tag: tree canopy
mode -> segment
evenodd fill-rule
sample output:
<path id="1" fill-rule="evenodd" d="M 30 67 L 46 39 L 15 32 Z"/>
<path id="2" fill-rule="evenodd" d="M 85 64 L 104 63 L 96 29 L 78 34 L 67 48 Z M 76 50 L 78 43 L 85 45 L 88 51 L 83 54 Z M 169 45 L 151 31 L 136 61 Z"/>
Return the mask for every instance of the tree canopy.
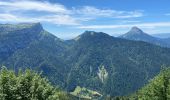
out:
<path id="1" fill-rule="evenodd" d="M 58 89 L 52 86 L 46 78 L 42 78 L 41 75 L 34 72 L 30 70 L 21 71 L 21 70 L 17 73 L 13 71 L 9 70 L 5 67 L 2 67 L 1 71 L 0 72 L 0 96 L 1 100 L 66 100 L 68 99 L 65 93 Z"/>
<path id="2" fill-rule="evenodd" d="M 143 88 L 140 90 L 139 90 L 137 98 L 138 96 L 139 100 L 169 100 L 170 98 L 170 68 L 163 68 L 159 74 L 160 75 L 158 75 L 150 81 L 148 85 L 147 85 Z"/>

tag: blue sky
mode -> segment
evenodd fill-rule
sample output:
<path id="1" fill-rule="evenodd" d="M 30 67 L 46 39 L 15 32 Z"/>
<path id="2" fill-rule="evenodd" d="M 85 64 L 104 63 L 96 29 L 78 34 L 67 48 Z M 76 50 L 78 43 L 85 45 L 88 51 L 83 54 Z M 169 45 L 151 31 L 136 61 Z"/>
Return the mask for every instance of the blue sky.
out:
<path id="1" fill-rule="evenodd" d="M 146 32 L 150 34 L 163 33 L 170 33 L 170 1 L 168 0 L 0 0 L 0 23 L 12 23 L 35 22 L 41 22 L 44 28 L 48 31 L 54 34 L 58 37 L 64 39 L 69 39 L 77 36 L 82 33 L 86 30 L 101 31 L 109 34 L 115 36 L 119 34 L 123 34 L 127 32 L 131 27 L 136 26 L 142 29 Z"/>

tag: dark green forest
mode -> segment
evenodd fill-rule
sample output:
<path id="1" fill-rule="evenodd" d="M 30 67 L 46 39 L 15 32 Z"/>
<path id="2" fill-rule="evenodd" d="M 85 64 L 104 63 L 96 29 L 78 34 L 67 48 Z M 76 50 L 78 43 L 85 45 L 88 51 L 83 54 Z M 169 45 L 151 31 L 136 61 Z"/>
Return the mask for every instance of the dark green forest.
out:
<path id="1" fill-rule="evenodd" d="M 21 88 L 16 86 L 23 85 L 19 82 L 24 80 L 23 84 L 27 83 L 27 74 L 31 73 L 30 74 L 30 82 L 36 84 L 40 84 L 40 88 L 41 86 L 47 87 L 47 91 L 43 89 L 39 91 L 45 91 L 37 95 L 44 96 L 42 100 L 49 100 L 46 98 L 58 97 L 57 93 L 61 93 L 65 97 L 70 97 L 74 98 L 73 100 L 84 97 L 89 98 L 94 98 L 101 99 L 118 97 L 125 98 L 130 95 L 134 94 L 138 91 L 140 91 L 141 98 L 144 90 L 148 83 L 151 79 L 155 80 L 154 76 L 159 77 L 162 65 L 166 66 L 170 66 L 170 49 L 166 47 L 149 43 L 142 41 L 137 41 L 125 39 L 118 37 L 114 37 L 102 32 L 86 31 L 80 35 L 73 39 L 69 40 L 63 40 L 59 38 L 44 30 L 40 23 L 34 23 L 32 24 L 19 24 L 15 25 L 9 24 L 0 25 L 0 66 L 7 66 L 7 76 L 5 76 L 9 82 L 14 88 L 7 86 L 8 89 L 12 89 L 11 92 L 7 92 L 10 97 L 12 93 L 12 95 Z M 34 94 L 30 94 L 24 97 L 17 92 L 17 98 L 25 98 L 29 97 L 34 98 Z M 37 79 L 42 81 L 37 81 L 41 83 L 38 83 L 33 81 Z M 27 68 L 36 72 L 28 71 L 27 72 Z M 22 70 L 22 75 L 20 75 L 20 70 Z M 49 96 L 45 97 L 46 92 Z M 8 76 L 10 72 L 12 77 Z M 29 89 L 35 87 L 30 86 Z M 141 100 L 146 100 L 148 99 L 138 99 Z M 40 75 L 35 73 L 42 73 Z M 45 79 L 40 77 L 47 77 Z M 3 67 L 3 71 L 5 70 Z M 144 87 L 144 89 L 140 88 Z M 48 79 L 49 81 L 45 80 Z"/>
<path id="2" fill-rule="evenodd" d="M 170 68 L 166 68 L 164 67 L 157 76 L 156 75 L 153 79 L 149 80 L 149 82 L 143 87 L 134 93 L 128 96 L 120 97 L 115 97 L 113 98 L 109 97 L 106 99 L 117 100 L 169 100 L 170 98 L 169 94 L 170 96 Z"/>

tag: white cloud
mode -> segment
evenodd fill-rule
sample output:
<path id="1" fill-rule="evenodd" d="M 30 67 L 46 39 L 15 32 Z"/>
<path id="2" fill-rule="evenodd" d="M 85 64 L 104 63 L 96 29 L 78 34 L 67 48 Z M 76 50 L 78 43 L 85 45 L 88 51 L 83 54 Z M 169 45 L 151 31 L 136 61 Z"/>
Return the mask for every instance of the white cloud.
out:
<path id="1" fill-rule="evenodd" d="M 52 23 L 60 25 L 79 25 L 79 24 L 76 19 L 68 15 L 55 15 L 53 16 L 45 16 L 38 18 L 39 22 L 44 22 L 42 21 Z"/>
<path id="2" fill-rule="evenodd" d="M 118 18 L 127 18 L 142 17 L 143 15 L 143 11 L 138 10 L 136 11 L 120 11 L 109 9 L 100 9 L 90 6 L 83 6 L 85 7 L 77 8 L 73 8 L 74 13 L 90 17 L 103 17 Z"/>
<path id="3" fill-rule="evenodd" d="M 71 12 L 65 6 L 58 4 L 52 4 L 48 2 L 29 1 L 25 1 L 21 0 L 22 1 L 15 0 L 13 1 L 0 1 L 0 21 L 3 22 L 47 22 L 59 25 L 78 25 L 79 23 L 79 21 L 75 18 L 71 16 L 70 15 Z M 33 16 L 28 16 L 30 15 L 35 15 Z"/>
<path id="4" fill-rule="evenodd" d="M 9 14 L 0 14 L 0 20 L 3 21 L 10 21 L 12 18 L 12 20 L 16 20 L 17 19 L 16 16 Z"/>
<path id="5" fill-rule="evenodd" d="M 118 23 L 121 24 L 134 23 L 138 23 L 142 21 L 137 20 L 117 20 Z"/>
<path id="6" fill-rule="evenodd" d="M 83 23 L 88 21 L 95 20 L 98 18 L 127 18 L 142 17 L 143 15 L 142 11 L 120 11 L 109 9 L 100 9 L 90 6 L 78 7 L 74 7 L 69 9 L 63 5 L 55 3 L 54 4 L 47 2 L 28 0 L 4 0 L 2 1 L 0 0 L 0 21 L 3 22 L 46 22 L 55 24 L 60 25 L 79 25 Z"/>
<path id="7" fill-rule="evenodd" d="M 33 18 L 21 17 L 10 14 L 0 14 L 0 22 L 39 22 L 35 20 L 37 19 Z"/>
<path id="8" fill-rule="evenodd" d="M 55 24 L 60 25 L 79 25 L 76 21 L 75 19 L 71 18 L 69 17 L 71 16 L 63 15 L 62 16 L 60 15 L 47 16 L 37 17 L 33 18 L 17 16 L 10 14 L 0 14 L 0 22 L 46 22 Z"/>
<path id="9" fill-rule="evenodd" d="M 115 18 L 135 18 L 144 16 L 142 12 L 144 11 L 139 11 L 141 10 L 137 11 L 132 11 L 128 12 L 122 11 L 120 15 L 115 16 Z"/>
<path id="10" fill-rule="evenodd" d="M 68 11 L 63 5 L 57 4 L 51 4 L 47 2 L 30 1 L 18 1 L 8 2 L 0 1 L 0 6 L 1 6 L 0 8 L 6 8 L 3 10 L 10 11 L 23 11 L 27 10 L 42 11 L 52 12 L 59 13 L 69 13 L 69 9 Z"/>
<path id="11" fill-rule="evenodd" d="M 170 22 L 156 22 L 154 23 L 144 23 L 138 24 L 140 23 L 135 24 L 131 24 L 119 25 L 94 25 L 80 26 L 76 28 L 87 29 L 107 29 L 122 28 L 129 28 L 135 26 L 143 28 L 149 28 L 164 27 L 170 27 Z"/>

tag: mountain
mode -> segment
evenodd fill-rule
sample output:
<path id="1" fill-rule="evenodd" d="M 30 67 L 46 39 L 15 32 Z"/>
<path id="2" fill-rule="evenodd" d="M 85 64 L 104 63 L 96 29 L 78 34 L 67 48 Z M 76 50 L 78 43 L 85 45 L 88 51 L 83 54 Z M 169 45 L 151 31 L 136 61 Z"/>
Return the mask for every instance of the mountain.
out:
<path id="1" fill-rule="evenodd" d="M 170 44 L 170 38 L 164 38 L 164 40 L 169 46 Z"/>
<path id="2" fill-rule="evenodd" d="M 86 32 L 76 38 L 76 40 L 75 44 L 71 47 L 69 55 L 70 58 L 69 62 L 72 62 L 73 66 L 71 71 L 70 72 L 68 83 L 67 83 L 69 88 L 78 85 L 95 90 L 102 92 L 104 91 L 106 94 L 117 95 L 123 95 L 134 92 L 135 90 L 139 89 L 139 87 L 143 86 L 147 81 L 158 73 L 162 64 L 165 64 L 170 65 L 169 64 L 170 57 L 166 56 L 170 54 L 170 50 L 168 49 L 157 46 L 143 42 L 138 41 L 131 41 L 123 39 L 115 38 L 104 33 L 100 32 L 99 33 L 91 31 L 86 31 Z M 99 77 L 101 75 L 99 75 L 102 70 L 105 73 L 107 77 L 103 79 Z"/>
<path id="3" fill-rule="evenodd" d="M 143 40 L 147 40 L 145 41 L 150 40 L 155 40 L 155 38 L 151 36 L 146 33 L 145 33 L 140 29 L 137 27 L 132 27 L 130 31 L 125 34 L 119 37 L 130 39 L 133 40 L 140 40 L 138 41 Z"/>
<path id="4" fill-rule="evenodd" d="M 157 34 L 153 34 L 152 36 L 159 38 L 170 38 L 170 33 L 161 33 Z"/>
<path id="5" fill-rule="evenodd" d="M 95 91 L 100 94 L 105 95 L 117 96 L 126 95 L 132 93 L 140 88 L 152 78 L 157 75 L 160 70 L 160 65 L 170 65 L 170 49 L 158 46 L 148 43 L 140 41 L 133 41 L 125 39 L 117 38 L 110 36 L 107 34 L 102 32 L 86 31 L 74 39 L 65 41 L 60 39 L 48 32 L 43 29 L 40 23 L 35 23 L 31 24 L 16 24 L 18 25 L 7 24 L 1 25 L 3 31 L 0 31 L 0 44 L 1 42 L 0 55 L 1 53 L 0 60 L 1 58 L 0 64 L 6 66 L 11 69 L 18 71 L 18 69 L 24 69 L 29 68 L 41 72 L 42 70 L 42 75 L 46 76 L 50 81 L 53 85 L 57 85 L 69 92 L 73 92 L 76 88 L 78 86 L 85 88 L 89 91 Z"/>
<path id="6" fill-rule="evenodd" d="M 170 46 L 164 39 L 158 38 L 152 36 L 147 34 L 148 33 L 143 32 L 142 30 L 137 27 L 132 27 L 130 31 L 120 36 L 120 38 L 128 39 L 129 40 L 142 41 L 154 44 L 165 47 L 170 47 Z"/>
<path id="7" fill-rule="evenodd" d="M 0 56 L 0 61 L 2 61 L 6 59 L 10 56 L 16 51 L 19 49 L 25 48 L 31 41 L 36 40 L 37 40 L 40 34 L 38 33 L 41 33 L 42 28 L 40 24 L 38 23 L 36 24 L 19 24 L 15 25 L 5 24 L 6 25 L 1 24 L 0 27 L 0 54 L 1 58 Z"/>
<path id="8" fill-rule="evenodd" d="M 144 86 L 134 93 L 129 95 L 129 96 L 112 97 L 114 98 L 111 97 L 108 97 L 108 100 L 168 100 L 170 99 L 169 94 L 170 96 L 170 79 L 169 81 L 170 75 L 170 68 L 168 68 L 162 67 L 162 68 L 158 75 L 157 75 L 153 78 Z"/>
<path id="9" fill-rule="evenodd" d="M 19 69 L 24 69 L 28 68 L 39 71 L 43 71 L 43 74 L 46 76 L 55 84 L 63 85 L 64 76 L 66 72 L 62 74 L 60 73 L 61 69 L 66 71 L 66 65 L 63 61 L 62 57 L 66 47 L 65 43 L 60 39 L 49 33 L 43 29 L 40 23 L 32 23 L 34 24 L 29 24 L 5 25 L 1 25 L 1 30 L 3 30 L 0 34 L 0 42 L 1 46 L 0 51 L 0 55 L 1 65 L 4 65 L 8 67 L 17 71 Z M 3 31 L 5 30 L 10 30 L 8 31 Z M 57 78 L 61 78 L 62 79 L 57 79 Z"/>

